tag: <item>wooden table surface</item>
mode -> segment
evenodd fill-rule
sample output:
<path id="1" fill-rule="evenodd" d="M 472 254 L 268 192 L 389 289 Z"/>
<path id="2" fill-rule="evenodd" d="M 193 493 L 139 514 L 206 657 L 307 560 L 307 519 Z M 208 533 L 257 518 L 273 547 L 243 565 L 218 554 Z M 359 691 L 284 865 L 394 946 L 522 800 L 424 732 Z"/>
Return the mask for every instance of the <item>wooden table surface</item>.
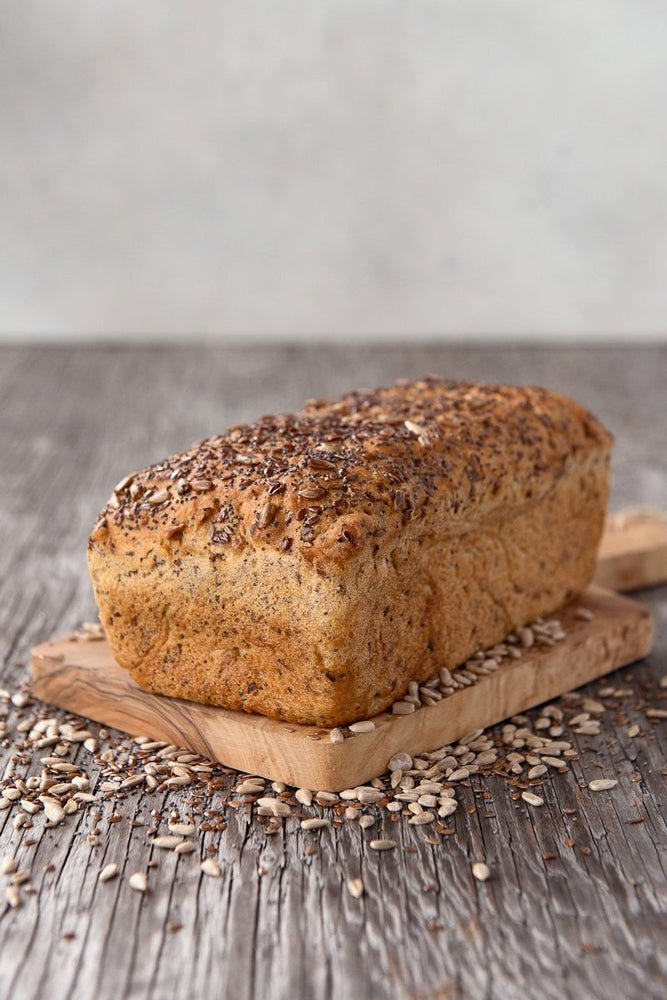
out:
<path id="1" fill-rule="evenodd" d="M 633 690 L 620 711 L 603 713 L 603 737 L 580 738 L 581 760 L 545 784 L 545 808 L 529 810 L 499 777 L 482 779 L 489 796 L 480 809 L 480 778 L 462 790 L 464 804 L 451 819 L 456 833 L 433 845 L 403 820 L 383 832 L 400 840 L 401 849 L 387 855 L 365 850 L 364 832 L 355 823 L 325 832 L 310 855 L 297 821 L 287 820 L 283 832 L 268 838 L 242 809 L 230 814 L 227 830 L 216 838 L 224 877 L 206 880 L 187 857 L 166 856 L 152 874 L 149 894 L 132 892 L 123 881 L 98 885 L 100 850 L 139 855 L 146 834 L 124 822 L 104 828 L 101 848 L 88 845 L 83 823 L 71 822 L 47 830 L 36 816 L 31 846 L 23 848 L 36 890 L 15 910 L 0 902 L 0 997 L 66 1000 L 289 998 L 501 998 L 624 998 L 659 998 L 667 993 L 667 833 L 664 816 L 667 752 L 664 722 L 648 723 L 637 697 L 667 708 L 667 693 L 657 682 L 667 671 L 667 586 L 639 595 L 654 607 L 657 623 L 656 648 L 648 660 L 615 674 L 613 684 Z M 612 508 L 639 503 L 667 507 L 665 347 L 534 349 L 441 347 L 182 349 L 168 348 L 0 349 L 0 646 L 4 661 L 2 685 L 12 691 L 27 676 L 29 647 L 95 615 L 85 564 L 85 540 L 96 513 L 122 475 L 245 418 L 296 408 L 304 398 L 431 372 L 457 377 L 543 384 L 571 394 L 601 416 L 616 435 Z M 613 794 L 582 794 L 581 782 L 612 772 L 620 779 Z M 0 814 L 0 857 L 16 851 L 17 835 L 6 811 Z M 485 857 L 493 875 L 483 884 L 470 877 L 471 862 Z M 367 891 L 359 901 L 345 891 L 345 877 L 361 874 Z M 136 796 L 136 813 L 149 815 L 156 802 Z M 6 742 L 1 750 L 4 775 L 16 750 Z M 643 735 L 628 739 L 627 722 L 639 722 Z M 179 933 L 167 933 L 169 922 L 181 924 Z"/>

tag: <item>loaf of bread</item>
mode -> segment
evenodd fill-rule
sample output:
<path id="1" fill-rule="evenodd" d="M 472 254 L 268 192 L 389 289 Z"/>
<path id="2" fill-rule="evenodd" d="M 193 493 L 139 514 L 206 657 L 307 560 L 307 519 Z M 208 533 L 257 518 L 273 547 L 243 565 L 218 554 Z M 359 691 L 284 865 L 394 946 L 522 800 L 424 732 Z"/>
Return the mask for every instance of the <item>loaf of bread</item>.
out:
<path id="1" fill-rule="evenodd" d="M 89 566 L 100 615 L 115 658 L 141 686 L 151 691 L 289 721 L 330 727 L 375 715 L 401 696 L 411 680 L 424 681 L 443 667 L 454 668 L 481 647 L 493 645 L 514 628 L 556 609 L 586 587 L 592 576 L 605 513 L 611 437 L 596 418 L 569 399 L 544 389 L 456 382 L 430 377 L 372 391 L 354 391 L 336 401 L 310 400 L 298 414 L 261 417 L 256 423 L 236 426 L 122 480 L 100 515 L 89 541 Z"/>

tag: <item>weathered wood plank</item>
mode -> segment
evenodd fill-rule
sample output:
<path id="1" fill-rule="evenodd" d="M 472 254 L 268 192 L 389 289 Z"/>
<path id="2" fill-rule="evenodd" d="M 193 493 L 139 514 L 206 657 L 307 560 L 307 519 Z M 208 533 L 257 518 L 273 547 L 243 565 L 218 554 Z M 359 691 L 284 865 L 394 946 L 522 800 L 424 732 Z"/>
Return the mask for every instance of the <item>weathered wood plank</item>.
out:
<path id="1" fill-rule="evenodd" d="M 602 738 L 579 737 L 580 758 L 567 773 L 544 782 L 545 807 L 531 811 L 501 778 L 472 779 L 460 790 L 463 804 L 449 821 L 455 833 L 429 845 L 422 830 L 383 817 L 370 832 L 348 824 L 317 837 L 288 818 L 284 831 L 271 836 L 249 818 L 248 808 L 228 812 L 224 834 L 205 834 L 223 868 L 220 880 L 201 877 L 196 856 L 161 855 L 148 875 L 150 890 L 144 897 L 128 888 L 127 878 L 98 886 L 96 875 L 105 861 L 118 860 L 128 872 L 145 868 L 151 811 L 164 808 L 165 796 L 130 794 L 116 806 L 124 820 L 109 826 L 114 800 L 103 803 L 100 847 L 85 843 L 94 818 L 88 813 L 49 831 L 38 817 L 31 830 L 14 833 L 7 812 L 0 812 L 0 857 L 11 851 L 33 867 L 36 894 L 11 911 L 0 896 L 0 997 L 137 1000 L 306 997 L 489 998 L 650 998 L 662 995 L 667 969 L 664 928 L 667 905 L 666 740 L 665 724 L 646 722 L 641 697 L 667 700 L 656 679 L 667 672 L 667 592 L 663 586 L 644 593 L 656 616 L 656 646 L 648 660 L 615 674 L 609 683 L 633 692 L 602 715 Z M 92 617 L 94 608 L 85 568 L 85 540 L 91 522 L 114 482 L 130 469 L 258 412 L 294 408 L 305 396 L 333 394 L 355 384 L 375 384 L 432 370 L 465 377 L 545 384 L 568 392 L 599 413 L 616 434 L 613 506 L 665 505 L 667 486 L 663 439 L 667 408 L 662 382 L 665 348 L 583 350 L 434 348 L 261 349 L 256 350 L 0 349 L 0 640 L 4 685 L 11 688 L 27 676 L 29 647 Z M 612 793 L 592 793 L 579 783 L 610 772 L 620 779 Z M 368 839 L 391 834 L 402 846 L 390 855 L 371 852 Z M 486 884 L 473 881 L 469 863 L 484 856 L 493 873 Z M 344 890 L 345 877 L 361 873 L 367 892 L 357 901 Z M 1 746 L 0 774 L 5 774 L 15 750 Z M 188 795 L 173 792 L 168 801 L 185 809 Z M 631 721 L 641 725 L 640 737 L 626 736 Z M 596 696 L 605 681 L 589 686 Z M 146 825 L 130 828 L 135 815 Z"/>

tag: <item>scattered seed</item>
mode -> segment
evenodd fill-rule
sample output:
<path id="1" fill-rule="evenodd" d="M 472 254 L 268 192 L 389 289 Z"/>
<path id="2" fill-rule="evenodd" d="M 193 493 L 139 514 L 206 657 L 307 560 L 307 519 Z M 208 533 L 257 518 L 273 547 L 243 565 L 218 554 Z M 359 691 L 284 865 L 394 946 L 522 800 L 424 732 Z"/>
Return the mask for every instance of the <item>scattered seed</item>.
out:
<path id="1" fill-rule="evenodd" d="M 453 771 L 448 777 L 448 781 L 455 781 L 462 780 L 470 776 L 470 772 L 469 768 L 465 767 L 461 767 Z"/>
<path id="2" fill-rule="evenodd" d="M 388 763 L 388 770 L 393 771 L 398 770 L 403 771 L 410 770 L 413 764 L 411 756 L 408 754 L 403 752 L 399 752 L 390 759 Z"/>
<path id="3" fill-rule="evenodd" d="M 389 839 L 378 839 L 369 841 L 369 847 L 376 851 L 382 851 L 393 850 L 397 845 L 396 841 Z"/>
<path id="4" fill-rule="evenodd" d="M 258 794 L 264 791 L 264 782 L 260 783 L 257 781 L 248 780 L 240 783 L 236 788 L 236 793 L 240 795 L 249 794 Z"/>
<path id="5" fill-rule="evenodd" d="M 528 791 L 524 790 L 520 797 L 530 805 L 537 807 L 544 805 L 544 799 L 540 796 Z"/>
<path id="6" fill-rule="evenodd" d="M 179 854 L 187 854 L 195 852 L 197 850 L 197 846 L 194 842 L 190 841 L 183 841 L 177 845 L 174 849 L 174 853 Z"/>
<path id="7" fill-rule="evenodd" d="M 302 820 L 300 825 L 303 830 L 313 831 L 329 826 L 329 820 L 321 818 L 314 817 Z"/>
<path id="8" fill-rule="evenodd" d="M 600 791 L 609 790 L 615 787 L 618 783 L 618 779 L 607 779 L 602 778 L 598 779 L 595 779 L 589 782 L 588 786 L 591 791 Z"/>
<path id="9" fill-rule="evenodd" d="M 43 803 L 44 809 L 44 813 L 48 821 L 55 825 L 61 823 L 65 817 L 65 812 L 62 806 L 54 799 L 50 798 L 47 796 L 39 796 L 40 801 Z"/>
<path id="10" fill-rule="evenodd" d="M 147 879 L 145 873 L 135 872 L 129 877 L 129 884 L 132 889 L 141 892 L 145 892 L 147 889 Z"/>
<path id="11" fill-rule="evenodd" d="M 353 723 L 348 727 L 350 731 L 356 734 L 365 733 L 375 730 L 375 723 L 371 720 L 366 720 Z"/>
<path id="12" fill-rule="evenodd" d="M 491 873 L 487 864 L 483 862 L 475 862 L 472 866 L 472 873 L 475 879 L 479 881 L 485 881 L 489 879 Z"/>
<path id="13" fill-rule="evenodd" d="M 183 842 L 182 838 L 179 836 L 159 836 L 151 841 L 152 846 L 162 849 L 169 850 L 173 850 Z"/>
<path id="14" fill-rule="evenodd" d="M 217 861 L 211 857 L 207 857 L 200 865 L 200 869 L 205 875 L 216 878 L 221 877 L 221 870 Z"/>
<path id="15" fill-rule="evenodd" d="M 547 756 L 543 756 L 542 759 L 543 763 L 551 767 L 560 771 L 564 771 L 567 770 L 567 766 L 566 762 L 557 757 Z"/>
<path id="16" fill-rule="evenodd" d="M 395 715 L 406 715 L 411 714 L 416 710 L 416 706 L 412 703 L 403 700 L 401 701 L 397 701 L 392 704 L 392 713 Z"/>
<path id="17" fill-rule="evenodd" d="M 431 823 L 435 818 L 435 813 L 425 810 L 412 816 L 408 820 L 409 825 L 425 825 Z"/>
<path id="18" fill-rule="evenodd" d="M 117 877 L 119 870 L 119 866 L 115 863 L 108 863 L 101 871 L 98 877 L 98 882 L 106 882 Z"/>
<path id="19" fill-rule="evenodd" d="M 384 798 L 386 793 L 382 790 L 370 787 L 363 786 L 357 788 L 354 790 L 357 800 L 365 804 L 374 804 Z"/>
<path id="20" fill-rule="evenodd" d="M 188 823 L 170 823 L 169 826 L 170 833 L 180 836 L 191 836 L 195 834 L 196 830 L 194 824 Z"/>
<path id="21" fill-rule="evenodd" d="M 262 797 L 257 800 L 257 805 L 262 809 L 269 811 L 263 815 L 286 816 L 291 815 L 291 809 L 288 803 L 284 802 L 279 799 L 270 797 Z"/>
<path id="22" fill-rule="evenodd" d="M 445 818 L 451 815 L 456 811 L 458 804 L 455 799 L 448 799 L 443 801 L 438 810 L 438 817 Z"/>
<path id="23" fill-rule="evenodd" d="M 317 792 L 315 797 L 318 804 L 321 805 L 335 805 L 339 803 L 339 796 L 334 793 L 322 790 Z"/>
<path id="24" fill-rule="evenodd" d="M 11 884 L 5 888 L 5 897 L 8 904 L 11 908 L 18 908 L 21 903 L 21 894 L 18 886 Z"/>
<path id="25" fill-rule="evenodd" d="M 364 885 L 361 878 L 351 878 L 346 881 L 347 892 L 354 898 L 359 899 L 364 894 Z"/>

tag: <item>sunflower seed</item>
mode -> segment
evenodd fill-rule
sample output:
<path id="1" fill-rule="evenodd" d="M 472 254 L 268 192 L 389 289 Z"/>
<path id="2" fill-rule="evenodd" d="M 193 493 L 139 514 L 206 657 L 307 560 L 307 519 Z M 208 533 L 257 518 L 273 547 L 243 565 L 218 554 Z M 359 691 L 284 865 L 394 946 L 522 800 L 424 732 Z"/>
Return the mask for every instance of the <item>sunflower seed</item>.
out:
<path id="1" fill-rule="evenodd" d="M 472 866 L 471 870 L 475 879 L 479 881 L 485 881 L 489 879 L 491 873 L 489 868 L 485 862 L 475 862 Z"/>
<path id="2" fill-rule="evenodd" d="M 365 804 L 375 804 L 383 798 L 385 797 L 385 792 L 371 787 L 361 786 L 354 790 L 357 800 Z"/>
<path id="3" fill-rule="evenodd" d="M 295 793 L 295 797 L 299 803 L 307 807 L 309 807 L 312 803 L 313 796 L 311 790 L 303 788 L 298 788 Z"/>
<path id="4" fill-rule="evenodd" d="M 261 793 L 264 789 L 264 783 L 260 783 L 256 781 L 247 780 L 240 783 L 236 788 L 236 793 L 240 795 Z"/>
<path id="5" fill-rule="evenodd" d="M 609 790 L 615 787 L 618 783 L 618 779 L 607 779 L 602 778 L 598 779 L 595 779 L 589 782 L 588 786 L 591 791 L 600 791 Z"/>
<path id="6" fill-rule="evenodd" d="M 346 881 L 347 892 L 354 898 L 359 899 L 364 894 L 364 886 L 361 878 L 351 878 Z"/>
<path id="7" fill-rule="evenodd" d="M 286 816 L 291 814 L 291 808 L 287 803 L 275 798 L 265 796 L 258 799 L 256 804 L 259 806 L 270 811 L 274 816 Z"/>
<path id="8" fill-rule="evenodd" d="M 188 823 L 174 823 L 169 825 L 169 830 L 171 834 L 182 836 L 192 836 L 196 831 L 194 824 Z"/>
<path id="9" fill-rule="evenodd" d="M 415 710 L 415 705 L 403 700 L 392 703 L 392 714 L 397 715 L 405 715 L 412 714 Z"/>
<path id="10" fill-rule="evenodd" d="M 221 870 L 219 865 L 215 859 L 211 857 L 207 857 L 200 865 L 200 869 L 205 875 L 216 878 L 221 877 Z"/>
<path id="11" fill-rule="evenodd" d="M 147 889 L 147 879 L 145 873 L 135 872 L 129 877 L 129 884 L 132 889 L 141 892 L 145 892 Z"/>
<path id="12" fill-rule="evenodd" d="M 453 771 L 448 777 L 448 781 L 455 781 L 462 780 L 470 776 L 470 770 L 466 767 L 462 767 Z"/>
<path id="13" fill-rule="evenodd" d="M 369 841 L 369 847 L 376 851 L 382 851 L 393 850 L 397 845 L 396 841 L 389 839 L 378 839 Z"/>
<path id="14" fill-rule="evenodd" d="M 45 796 L 39 796 L 39 800 L 43 803 L 45 815 L 48 821 L 55 825 L 61 823 L 65 817 L 65 812 L 63 808 L 56 800 L 44 795 Z"/>
<path id="15" fill-rule="evenodd" d="M 363 720 L 352 724 L 348 727 L 350 731 L 356 734 L 370 732 L 375 730 L 375 723 L 370 720 Z"/>
<path id="16" fill-rule="evenodd" d="M 115 863 L 108 863 L 101 871 L 98 877 L 98 882 L 106 882 L 116 877 L 119 872 L 119 866 Z"/>
<path id="17" fill-rule="evenodd" d="M 457 801 L 453 799 L 449 799 L 441 804 L 438 810 L 438 817 L 444 818 L 451 815 L 455 812 L 457 808 Z"/>
<path id="18" fill-rule="evenodd" d="M 329 822 L 327 819 L 314 817 L 302 820 L 300 825 L 302 829 L 309 831 L 310 830 L 317 830 L 329 826 Z"/>
<path id="19" fill-rule="evenodd" d="M 151 842 L 153 846 L 161 849 L 170 850 L 174 849 L 183 842 L 182 837 L 178 836 L 158 836 Z"/>
<path id="20" fill-rule="evenodd" d="M 174 849 L 174 853 L 179 854 L 187 854 L 192 853 L 197 850 L 197 845 L 191 841 L 183 841 L 177 845 Z"/>
<path id="21" fill-rule="evenodd" d="M 520 797 L 530 805 L 537 807 L 544 805 L 544 799 L 540 796 L 528 791 L 523 791 Z"/>
<path id="22" fill-rule="evenodd" d="M 339 796 L 334 793 L 322 790 L 317 792 L 315 796 L 316 800 L 319 805 L 334 805 L 339 803 Z"/>
<path id="23" fill-rule="evenodd" d="M 21 902 L 21 896 L 19 887 L 15 885 L 8 885 L 5 890 L 5 897 L 8 904 L 11 908 L 18 908 Z"/>
<path id="24" fill-rule="evenodd" d="M 435 813 L 425 810 L 417 814 L 413 815 L 408 819 L 408 823 L 412 825 L 423 825 L 431 823 L 435 818 Z"/>

